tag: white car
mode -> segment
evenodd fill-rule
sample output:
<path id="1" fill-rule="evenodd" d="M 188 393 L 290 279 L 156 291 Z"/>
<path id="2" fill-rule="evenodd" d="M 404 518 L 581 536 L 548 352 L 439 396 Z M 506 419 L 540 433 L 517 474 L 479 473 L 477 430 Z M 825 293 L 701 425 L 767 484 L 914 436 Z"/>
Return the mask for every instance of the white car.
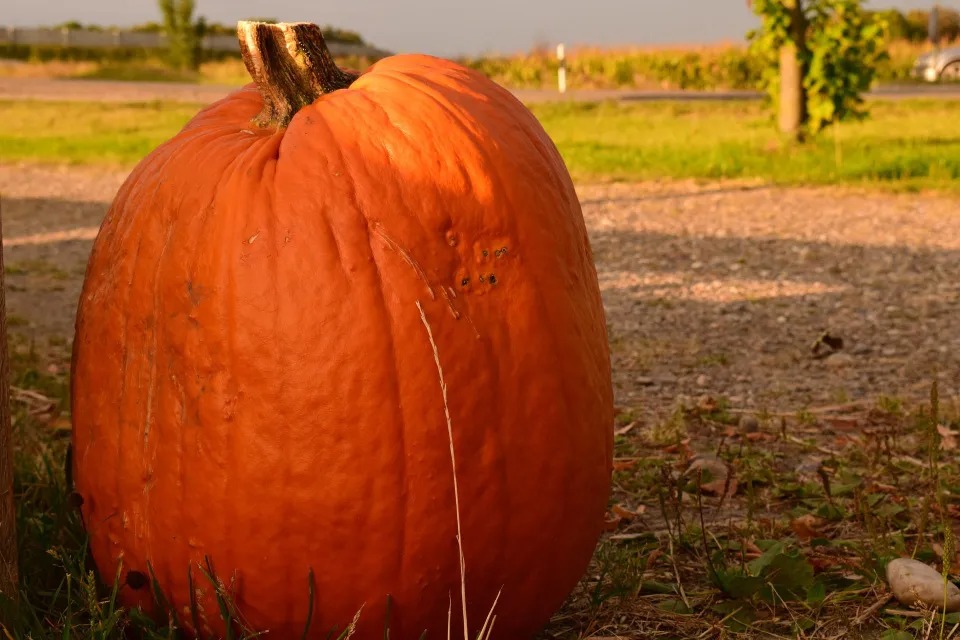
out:
<path id="1" fill-rule="evenodd" d="M 926 53 L 918 57 L 912 72 L 913 76 L 930 82 L 945 81 L 960 81 L 960 47 L 952 47 Z"/>

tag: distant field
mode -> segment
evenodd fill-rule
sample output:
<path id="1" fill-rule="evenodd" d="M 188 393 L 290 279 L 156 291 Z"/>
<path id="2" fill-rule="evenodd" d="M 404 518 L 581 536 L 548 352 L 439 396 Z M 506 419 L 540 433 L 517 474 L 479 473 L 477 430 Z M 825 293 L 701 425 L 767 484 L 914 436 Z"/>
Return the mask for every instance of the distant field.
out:
<path id="1" fill-rule="evenodd" d="M 561 103 L 532 105 L 532 109 L 556 143 L 574 176 L 580 181 L 656 179 L 661 178 L 755 179 L 784 184 L 859 184 L 899 190 L 931 189 L 960 192 L 960 101 L 929 101 L 873 102 L 873 117 L 865 122 L 845 124 L 839 130 L 840 154 L 831 131 L 815 142 L 801 147 L 780 143 L 768 114 L 759 103 Z M 154 103 L 128 104 L 18 102 L 0 102 L 0 117 L 5 125 L 0 132 L 3 160 L 129 167 L 177 131 L 200 107 L 196 105 Z"/>
<path id="2" fill-rule="evenodd" d="M 741 89 L 756 88 L 762 69 L 741 42 L 709 45 L 683 45 L 652 47 L 602 48 L 580 47 L 569 50 L 567 58 L 569 85 L 575 89 L 601 89 L 624 88 L 649 89 Z M 239 58 L 207 62 L 196 72 L 178 72 L 167 68 L 160 58 L 130 61 L 18 63 L 0 60 L 0 75 L 12 76 L 91 78 L 136 81 L 181 81 L 238 85 L 247 81 L 247 74 Z M 507 87 L 533 89 L 555 84 L 558 64 L 553 50 L 544 49 L 520 54 L 492 55 L 459 60 L 464 64 L 480 71 Z M 917 56 L 929 47 L 925 45 L 897 41 L 888 46 L 889 59 L 880 65 L 877 78 L 884 83 L 906 81 Z M 338 60 L 344 66 L 361 70 L 370 65 L 370 59 L 351 58 Z"/>

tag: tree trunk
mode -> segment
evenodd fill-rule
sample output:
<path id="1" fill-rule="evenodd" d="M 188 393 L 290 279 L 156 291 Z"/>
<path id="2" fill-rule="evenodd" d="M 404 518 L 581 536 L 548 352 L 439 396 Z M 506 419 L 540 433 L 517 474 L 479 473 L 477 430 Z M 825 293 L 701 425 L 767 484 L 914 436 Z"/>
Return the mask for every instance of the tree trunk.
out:
<path id="1" fill-rule="evenodd" d="M 779 125 L 781 132 L 794 138 L 799 138 L 802 130 L 804 93 L 802 83 L 802 76 L 797 48 L 794 44 L 787 44 L 780 49 L 780 96 Z"/>
<path id="2" fill-rule="evenodd" d="M 803 138 L 803 127 L 807 122 L 806 91 L 803 85 L 805 74 L 803 61 L 806 51 L 806 32 L 807 26 L 802 4 L 802 0 L 784 0 L 791 13 L 791 41 L 780 49 L 780 103 L 779 124 L 781 132 L 798 140 Z"/>
<path id="3" fill-rule="evenodd" d="M 0 595 L 15 602 L 18 595 L 18 552 L 15 523 L 15 510 L 13 496 L 13 443 L 9 399 L 10 395 L 9 376 L 9 355 L 7 341 L 3 270 L 2 225 L 0 225 Z M 0 611 L 0 622 L 3 622 L 2 611 Z"/>

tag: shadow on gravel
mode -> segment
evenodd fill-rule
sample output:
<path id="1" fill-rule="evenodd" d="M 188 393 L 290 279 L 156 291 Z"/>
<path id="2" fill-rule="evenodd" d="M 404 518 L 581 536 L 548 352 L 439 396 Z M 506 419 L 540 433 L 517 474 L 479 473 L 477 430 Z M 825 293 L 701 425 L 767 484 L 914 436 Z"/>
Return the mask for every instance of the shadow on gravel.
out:
<path id="1" fill-rule="evenodd" d="M 784 410 L 871 396 L 924 394 L 935 369 L 940 373 L 945 393 L 954 393 L 960 383 L 960 252 L 774 239 L 684 236 L 626 230 L 591 230 L 591 237 L 607 311 L 618 403 L 624 406 L 670 408 L 678 395 L 724 395 L 743 407 L 779 406 Z M 5 198 L 2 203 L 11 332 L 37 344 L 60 343 L 72 337 L 75 309 L 93 235 L 107 209 L 106 203 Z M 825 330 L 844 339 L 842 356 L 812 359 L 811 346 Z M 592 209 L 605 202 L 668 200 L 682 194 L 665 193 L 648 196 L 583 201 L 589 224 Z M 681 197 L 692 198 L 754 189 L 749 187 L 709 189 Z M 18 244 L 19 240 L 51 233 L 49 241 Z M 87 238 L 69 238 L 69 230 L 85 230 Z"/>

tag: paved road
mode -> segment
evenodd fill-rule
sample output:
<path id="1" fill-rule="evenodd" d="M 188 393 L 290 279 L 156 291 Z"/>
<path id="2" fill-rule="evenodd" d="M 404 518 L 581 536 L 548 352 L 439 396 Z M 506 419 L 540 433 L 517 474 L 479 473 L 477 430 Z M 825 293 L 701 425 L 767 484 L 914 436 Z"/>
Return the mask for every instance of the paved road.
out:
<path id="1" fill-rule="evenodd" d="M 42 100 L 134 102 L 155 100 L 196 103 L 209 103 L 221 98 L 235 87 L 179 83 L 23 78 L 0 78 L 0 100 Z M 683 101 L 708 100 L 758 100 L 762 95 L 752 91 L 657 91 L 611 90 L 572 91 L 563 95 L 548 90 L 516 90 L 515 94 L 527 103 L 562 100 L 583 101 L 613 100 L 630 101 L 676 100 Z M 885 85 L 872 92 L 869 96 L 879 99 L 908 99 L 913 98 L 960 99 L 960 84 L 950 85 Z"/>

